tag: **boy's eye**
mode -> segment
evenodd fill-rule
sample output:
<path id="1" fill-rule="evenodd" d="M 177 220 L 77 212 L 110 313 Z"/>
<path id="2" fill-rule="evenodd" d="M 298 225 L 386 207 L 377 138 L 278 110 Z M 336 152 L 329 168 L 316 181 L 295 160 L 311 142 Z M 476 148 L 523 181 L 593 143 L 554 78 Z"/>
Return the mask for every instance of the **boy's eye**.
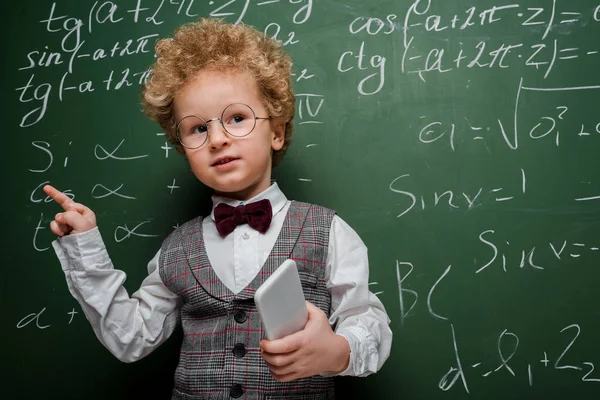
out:
<path id="1" fill-rule="evenodd" d="M 241 115 L 235 115 L 229 119 L 229 123 L 238 124 L 244 121 L 245 117 Z"/>
<path id="2" fill-rule="evenodd" d="M 199 125 L 195 127 L 191 130 L 192 135 L 193 134 L 203 134 L 207 132 L 207 130 L 208 130 L 206 125 Z"/>

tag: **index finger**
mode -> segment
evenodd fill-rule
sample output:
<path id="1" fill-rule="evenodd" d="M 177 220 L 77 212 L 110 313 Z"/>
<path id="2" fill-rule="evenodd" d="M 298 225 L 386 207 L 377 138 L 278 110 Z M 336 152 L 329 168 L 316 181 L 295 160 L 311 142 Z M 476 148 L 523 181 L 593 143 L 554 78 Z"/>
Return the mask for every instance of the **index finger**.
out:
<path id="1" fill-rule="evenodd" d="M 273 340 L 264 340 L 260 342 L 260 346 L 264 352 L 275 354 L 280 354 L 289 353 L 299 349 L 301 347 L 302 339 L 302 334 L 303 330 L 279 339 Z"/>
<path id="2" fill-rule="evenodd" d="M 46 185 L 42 188 L 44 192 L 55 201 L 64 209 L 69 212 L 73 207 L 69 207 L 70 203 L 73 204 L 73 202 L 67 195 L 50 185 Z"/>

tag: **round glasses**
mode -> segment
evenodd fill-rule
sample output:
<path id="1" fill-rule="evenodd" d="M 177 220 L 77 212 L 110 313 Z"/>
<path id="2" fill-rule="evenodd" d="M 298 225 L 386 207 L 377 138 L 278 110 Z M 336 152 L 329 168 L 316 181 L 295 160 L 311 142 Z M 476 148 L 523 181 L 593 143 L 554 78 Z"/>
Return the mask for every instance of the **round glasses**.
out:
<path id="1" fill-rule="evenodd" d="M 214 121 L 219 121 L 226 132 L 233 137 L 243 137 L 248 135 L 252 132 L 256 125 L 256 120 L 269 119 L 271 117 L 257 117 L 251 107 L 242 103 L 232 103 L 225 108 L 222 113 L 220 118 L 214 118 L 206 120 L 194 115 L 187 116 L 181 119 L 177 124 L 176 130 L 178 139 L 182 146 L 189 149 L 195 149 L 200 147 L 206 143 L 209 133 L 209 128 L 208 123 Z"/>

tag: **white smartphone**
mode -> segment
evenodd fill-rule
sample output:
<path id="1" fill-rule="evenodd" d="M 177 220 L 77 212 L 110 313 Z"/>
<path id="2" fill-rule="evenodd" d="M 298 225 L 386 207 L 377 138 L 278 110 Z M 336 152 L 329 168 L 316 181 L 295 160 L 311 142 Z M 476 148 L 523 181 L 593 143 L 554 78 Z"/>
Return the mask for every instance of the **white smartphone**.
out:
<path id="1" fill-rule="evenodd" d="M 265 332 L 267 339 L 272 340 L 278 339 L 302 330 L 305 326 L 308 319 L 308 312 L 295 260 L 287 259 L 276 270 L 255 292 L 255 301 Z"/>

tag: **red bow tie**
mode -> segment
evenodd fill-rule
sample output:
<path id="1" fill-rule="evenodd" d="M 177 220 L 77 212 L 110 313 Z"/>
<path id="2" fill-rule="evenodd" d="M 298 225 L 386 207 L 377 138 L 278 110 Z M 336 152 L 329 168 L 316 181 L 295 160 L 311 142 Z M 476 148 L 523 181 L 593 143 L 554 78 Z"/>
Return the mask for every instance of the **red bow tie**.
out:
<path id="1" fill-rule="evenodd" d="M 220 235 L 224 237 L 233 232 L 237 225 L 246 224 L 261 233 L 265 233 L 268 229 L 270 225 L 272 217 L 272 209 L 269 200 L 264 199 L 259 201 L 235 207 L 221 203 L 216 206 L 214 210 L 214 217 L 217 229 Z"/>

